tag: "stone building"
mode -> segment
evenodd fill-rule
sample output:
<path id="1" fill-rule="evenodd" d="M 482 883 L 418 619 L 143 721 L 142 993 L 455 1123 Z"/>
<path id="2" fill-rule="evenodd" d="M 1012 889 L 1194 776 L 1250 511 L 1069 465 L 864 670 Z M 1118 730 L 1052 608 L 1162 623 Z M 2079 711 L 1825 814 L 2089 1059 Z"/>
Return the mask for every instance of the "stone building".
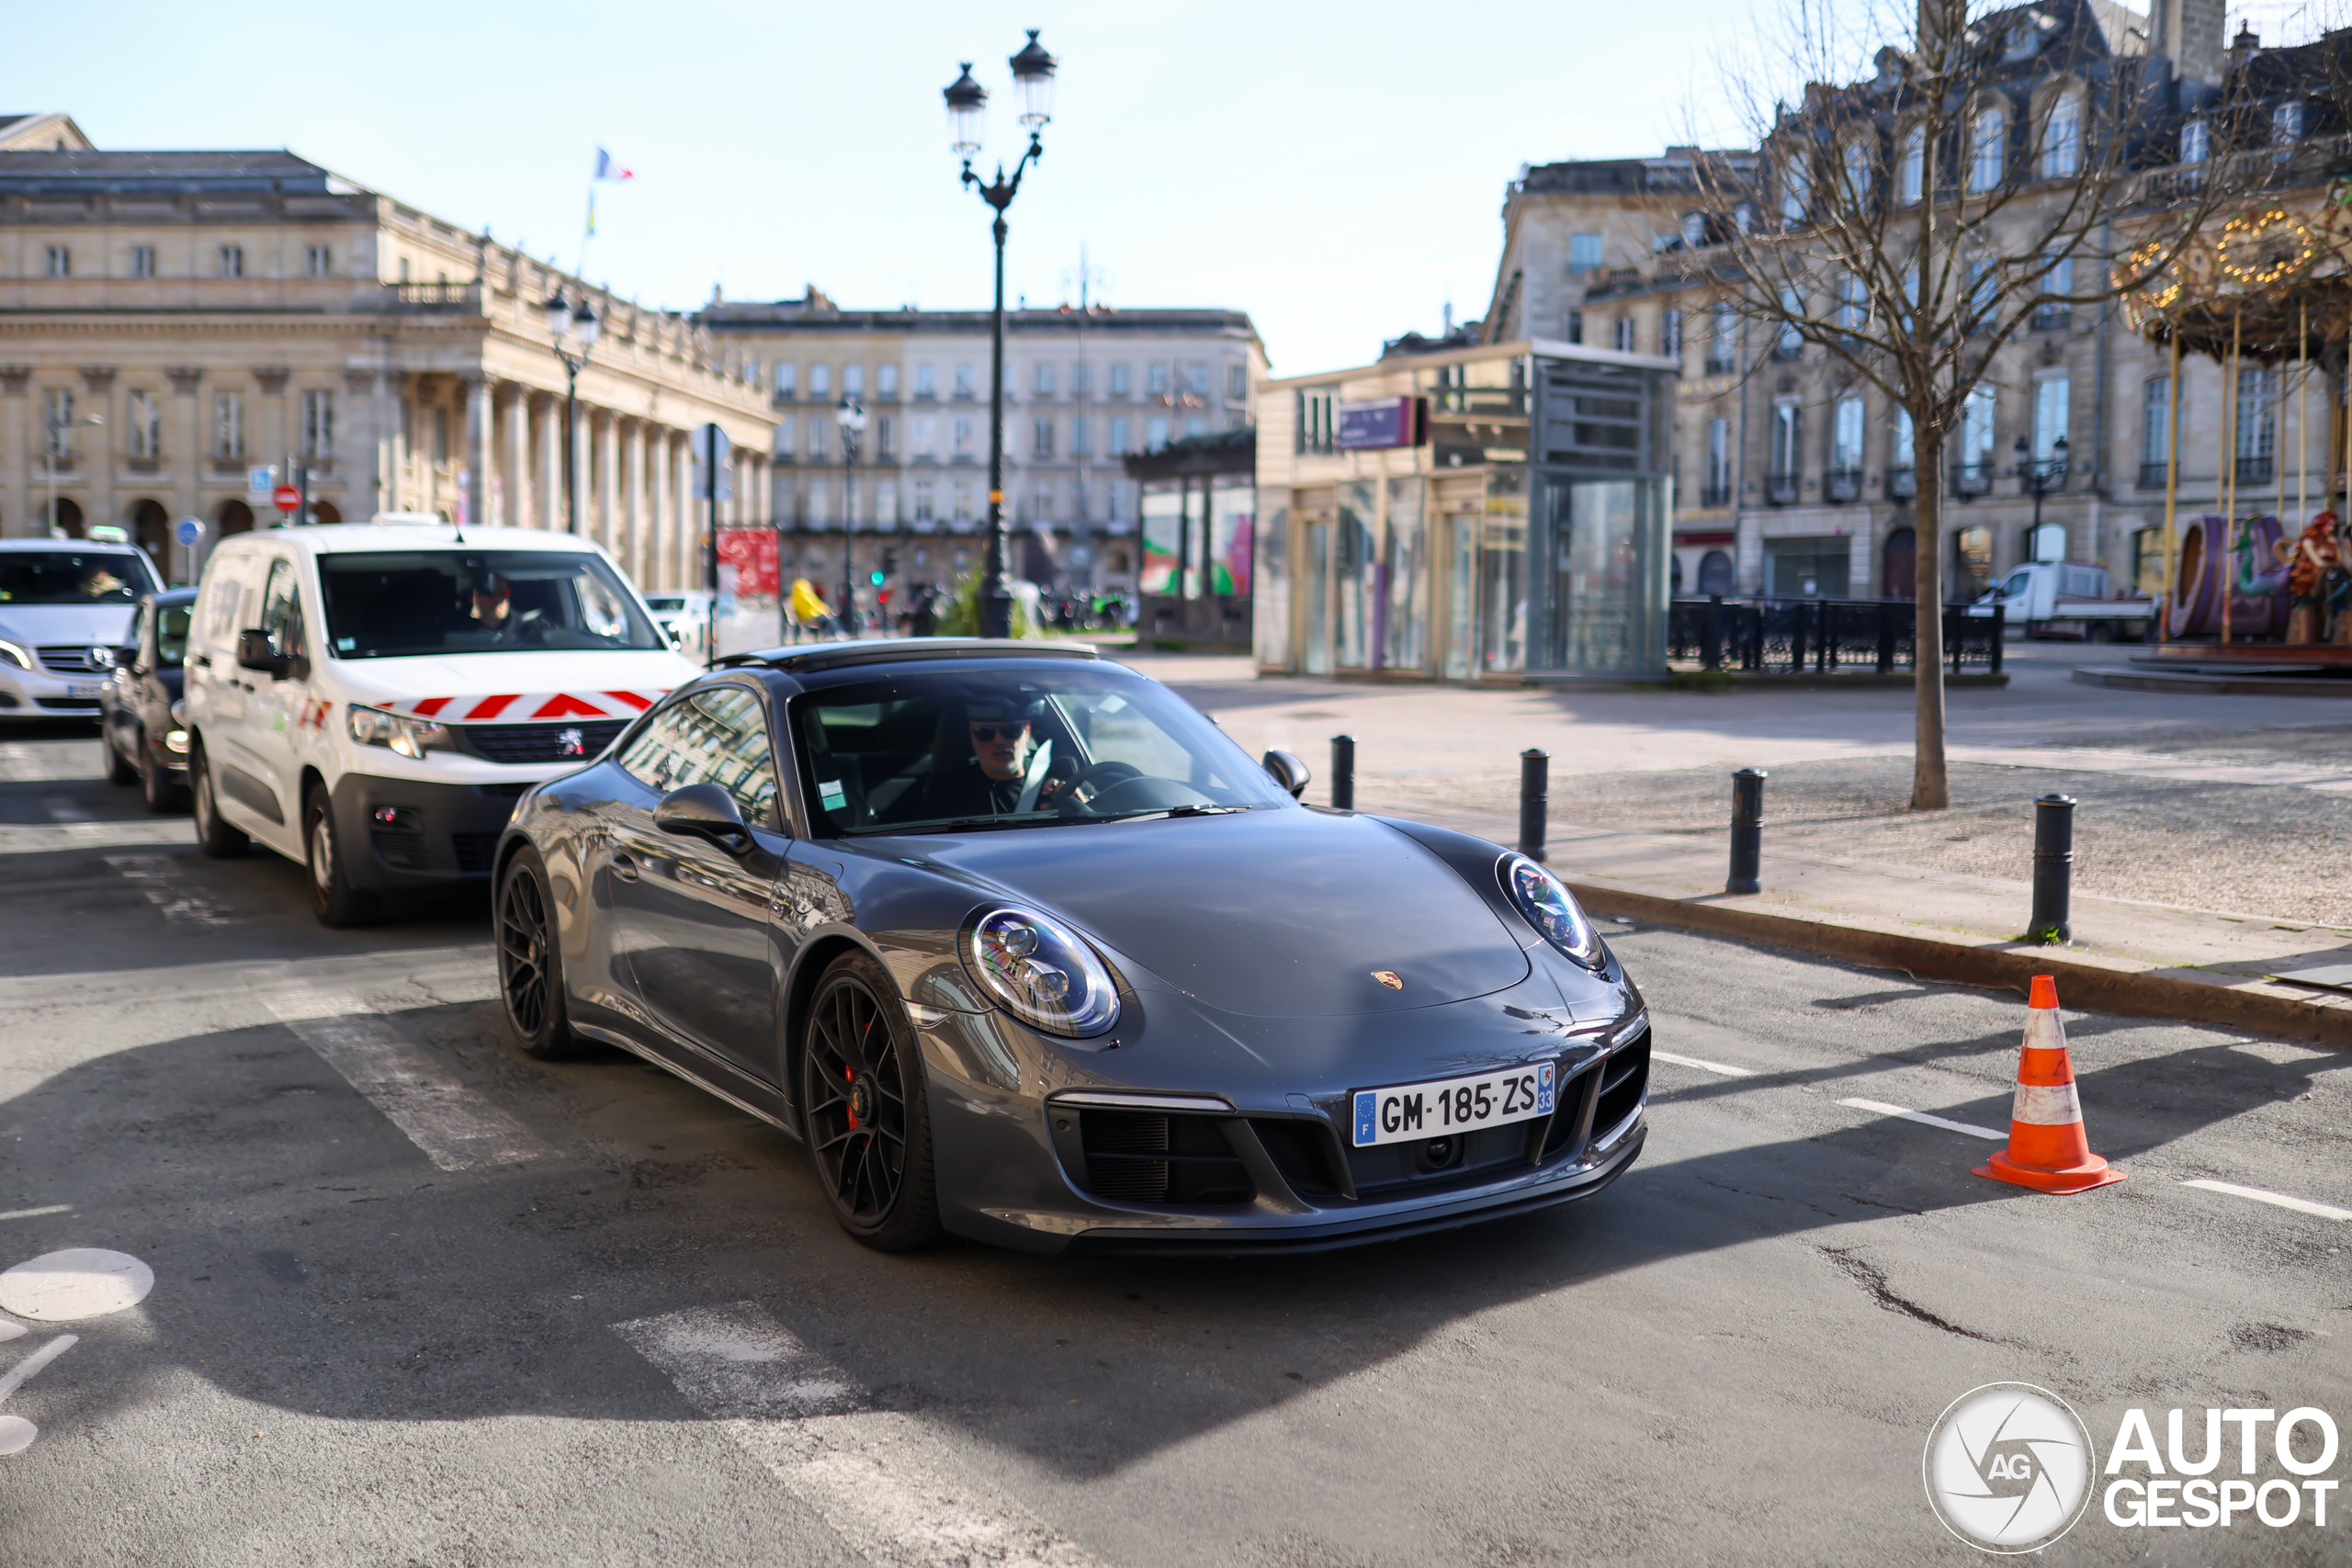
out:
<path id="1" fill-rule="evenodd" d="M 702 582 L 699 510 L 691 505 L 689 433 L 708 421 L 728 430 L 741 468 L 724 522 L 764 522 L 771 425 L 767 396 L 727 349 L 684 316 L 638 308 L 519 252 L 280 152 L 94 151 L 64 115 L 0 117 L 0 535 L 80 534 L 94 524 L 122 525 L 177 580 L 190 577 L 198 557 L 171 542 L 175 519 L 198 517 L 213 538 L 277 516 L 248 487 L 252 468 L 306 467 L 315 522 L 406 511 L 543 529 L 565 527 L 565 370 L 550 349 L 543 302 L 560 290 L 601 317 L 601 334 L 581 379 L 571 479 L 581 525 L 649 589 Z"/>
<path id="2" fill-rule="evenodd" d="M 1677 592 L 1907 598 L 1913 592 L 1913 500 L 1921 482 L 1942 483 L 1947 597 L 1969 597 L 2023 560 L 2069 558 L 2104 563 L 2120 584 L 2159 582 L 2172 381 L 2167 358 L 2130 332 L 2114 304 L 2042 309 L 1993 359 L 1961 426 L 1948 437 L 1945 475 L 1917 474 L 1903 418 L 1827 352 L 1743 321 L 1724 304 L 1727 235 L 1759 218 L 1754 203 L 1703 200 L 1696 160 L 1734 155 L 1671 148 L 1664 158 L 1544 165 L 1526 171 L 1506 197 L 1506 245 L 1486 327 L 1490 342 L 1545 334 L 1676 358 L 1683 365 L 1675 430 L 1674 577 Z M 2024 129 L 2087 92 L 2128 96 L 2140 164 L 2195 165 L 2207 144 L 2204 120 L 2223 104 L 2254 118 L 2284 172 L 2306 166 L 2301 144 L 2340 133 L 2322 101 L 2352 77 L 2304 58 L 2313 50 L 2263 51 L 2250 31 L 2222 48 L 2222 8 L 2213 0 L 2163 0 L 2153 18 L 2101 0 L 2042 0 L 1983 18 L 1983 28 L 2025 29 L 2038 41 L 2002 85 L 2008 159 L 2040 157 Z M 2210 359 L 2180 367 L 2179 515 L 2218 510 L 2223 478 L 2233 483 L 2237 508 L 2288 515 L 2325 503 L 2332 393 L 2324 378 L 2287 367 L 2245 367 L 2232 387 Z M 1744 153 L 1715 189 L 1752 187 L 1756 157 Z M 2053 170 L 2025 200 L 2064 200 L 2065 174 Z M 2032 483 L 2020 476 L 2018 442 L 2043 488 L 2038 536 Z M 2235 399 L 2236 435 L 2222 451 L 2225 400 Z"/>
<path id="3" fill-rule="evenodd" d="M 902 581 L 944 584 L 976 566 L 986 520 L 991 321 L 988 310 L 844 310 L 813 286 L 799 299 L 760 303 L 715 300 L 696 319 L 729 352 L 748 363 L 774 398 L 774 510 L 786 530 L 783 572 L 838 586 L 844 577 L 843 542 L 853 547 L 847 574 L 859 584 L 892 552 Z M 1013 572 L 1049 588 L 1135 590 L 1139 569 L 1138 491 L 1121 460 L 1186 436 L 1242 427 L 1251 421 L 1250 389 L 1266 370 L 1264 348 L 1247 313 L 1225 310 L 1063 307 L 1007 311 L 1004 502 Z M 845 464 L 837 412 L 843 397 L 857 397 L 868 414 L 854 478 Z"/>

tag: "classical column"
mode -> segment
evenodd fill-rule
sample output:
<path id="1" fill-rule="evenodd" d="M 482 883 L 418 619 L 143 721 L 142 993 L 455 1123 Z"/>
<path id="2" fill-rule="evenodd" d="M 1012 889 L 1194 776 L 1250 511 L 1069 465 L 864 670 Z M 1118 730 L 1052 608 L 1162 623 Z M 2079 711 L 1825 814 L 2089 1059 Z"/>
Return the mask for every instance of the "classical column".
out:
<path id="1" fill-rule="evenodd" d="M 623 558 L 619 507 L 619 415 L 610 411 L 599 411 L 601 430 L 597 445 L 595 538 L 616 558 Z"/>
<path id="2" fill-rule="evenodd" d="M 562 434 L 563 399 L 558 394 L 547 394 L 537 408 L 539 443 L 537 471 L 540 479 L 535 497 L 538 508 L 535 525 L 552 532 L 564 530 Z"/>
<path id="3" fill-rule="evenodd" d="M 5 477 L 6 497 L 0 499 L 0 537 L 30 536 L 30 463 L 29 423 L 33 416 L 28 392 L 31 367 L 0 366 L 0 477 Z"/>
<path id="4" fill-rule="evenodd" d="M 631 577 L 640 582 L 650 581 L 655 563 L 655 530 L 649 505 L 648 464 L 649 426 L 643 420 L 631 420 L 629 427 L 628 458 L 628 509 L 629 519 L 630 545 L 628 558 Z"/>
<path id="5" fill-rule="evenodd" d="M 504 492 L 498 522 L 501 526 L 526 527 L 530 517 L 530 391 L 517 383 L 506 383 L 506 408 L 503 417 L 505 451 L 502 470 Z"/>
<path id="6" fill-rule="evenodd" d="M 285 392 L 291 374 L 289 367 L 256 367 L 251 372 L 263 396 L 270 400 L 266 412 L 254 410 L 259 416 L 248 428 L 248 458 L 269 464 L 286 465 L 293 459 L 295 447 Z M 290 478 L 281 469 L 281 481 Z M 258 443 L 250 438 L 258 435 Z"/>
<path id="7" fill-rule="evenodd" d="M 479 526 L 494 525 L 494 516 L 490 483 L 491 458 L 494 451 L 492 388 L 486 373 L 475 367 L 458 373 L 466 392 L 466 442 L 461 504 L 464 522 Z"/>
<path id="8" fill-rule="evenodd" d="M 88 400 L 81 415 L 97 414 L 104 423 L 76 432 L 75 446 L 85 455 L 90 501 L 84 525 L 117 523 L 114 485 L 117 469 L 115 445 L 119 426 L 112 402 L 112 390 L 118 371 L 112 367 L 84 367 L 79 370 Z"/>
<path id="9" fill-rule="evenodd" d="M 384 374 L 390 412 L 384 439 L 386 454 L 383 510 L 396 512 L 413 510 L 409 491 L 409 463 L 408 434 L 413 423 L 412 399 L 415 389 L 415 378 L 405 370 L 390 369 Z"/>
<path id="10" fill-rule="evenodd" d="M 208 458 L 198 397 L 204 370 L 197 367 L 177 367 L 165 368 L 174 392 L 173 430 L 166 446 L 174 476 L 175 501 L 181 516 L 198 516 L 207 525 L 207 543 L 179 557 L 179 569 L 190 581 L 196 578 L 202 558 L 201 552 L 217 535 L 218 519 L 205 513 L 202 500 L 203 469 Z"/>
<path id="11" fill-rule="evenodd" d="M 593 444 L 594 422 L 592 411 L 585 403 L 572 405 L 576 416 L 571 423 L 571 454 L 570 489 L 561 511 L 560 526 L 570 527 L 575 516 L 581 537 L 595 537 L 595 517 L 593 489 Z"/>
<path id="12" fill-rule="evenodd" d="M 695 503 L 693 478 L 694 468 L 690 434 L 679 431 L 673 438 L 673 486 L 679 525 L 675 536 L 677 584 L 685 589 L 707 588 L 701 539 L 704 522 Z"/>
<path id="13" fill-rule="evenodd" d="M 343 374 L 345 395 L 334 434 L 334 463 L 342 483 L 343 507 L 345 522 L 366 522 L 380 505 L 381 401 L 379 375 L 373 368 L 345 368 Z"/>
<path id="14" fill-rule="evenodd" d="M 656 425 L 649 432 L 649 561 L 645 589 L 654 592 L 672 586 L 674 565 L 674 497 L 670 484 L 672 433 Z"/>

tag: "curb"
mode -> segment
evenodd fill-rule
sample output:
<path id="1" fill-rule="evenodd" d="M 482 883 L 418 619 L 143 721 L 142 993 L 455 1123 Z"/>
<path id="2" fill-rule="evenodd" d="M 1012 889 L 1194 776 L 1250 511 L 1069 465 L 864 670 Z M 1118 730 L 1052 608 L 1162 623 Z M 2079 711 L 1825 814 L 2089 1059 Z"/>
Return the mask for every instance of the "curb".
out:
<path id="1" fill-rule="evenodd" d="M 2352 1009 L 2332 1006 L 2256 981 L 2211 971 L 2168 969 L 2052 947 L 1931 938 L 1904 929 L 1847 923 L 1801 912 L 1770 911 L 1707 898 L 1679 898 L 1562 872 L 1561 876 L 1587 908 L 1692 931 L 1755 941 L 1935 979 L 2027 992 L 2034 975 L 2055 976 L 2066 1008 L 2113 1014 L 2216 1024 L 2302 1042 L 2352 1047 Z"/>

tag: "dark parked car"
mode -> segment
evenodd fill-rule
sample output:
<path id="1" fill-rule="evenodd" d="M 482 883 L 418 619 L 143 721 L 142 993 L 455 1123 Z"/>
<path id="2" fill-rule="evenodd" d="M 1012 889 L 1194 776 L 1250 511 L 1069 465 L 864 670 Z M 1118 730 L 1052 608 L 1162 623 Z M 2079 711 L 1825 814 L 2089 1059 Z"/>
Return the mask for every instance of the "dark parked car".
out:
<path id="1" fill-rule="evenodd" d="M 806 646 L 736 657 L 640 716 L 597 763 L 526 793 L 500 846 L 495 912 L 502 992 L 511 1027 L 532 1055 L 561 1056 L 585 1039 L 633 1050 L 802 1138 L 839 1222 L 869 1246 L 899 1250 L 950 1233 L 1039 1252 L 1317 1249 L 1462 1224 L 1593 1195 L 1630 1166 L 1644 1141 L 1650 1025 L 1637 989 L 1563 886 L 1539 864 L 1487 841 L 1420 824 L 1300 805 L 1307 771 L 1283 752 L 1256 762 L 1167 687 L 1082 649 L 955 638 Z"/>
<path id="2" fill-rule="evenodd" d="M 140 599 L 133 622 L 133 640 L 115 650 L 113 672 L 99 689 L 103 766 L 110 782 L 122 785 L 141 784 L 148 809 L 160 814 L 181 807 L 187 799 L 187 736 L 178 716 L 184 690 L 184 662 L 189 623 L 198 590 L 185 587 L 149 594 Z"/>

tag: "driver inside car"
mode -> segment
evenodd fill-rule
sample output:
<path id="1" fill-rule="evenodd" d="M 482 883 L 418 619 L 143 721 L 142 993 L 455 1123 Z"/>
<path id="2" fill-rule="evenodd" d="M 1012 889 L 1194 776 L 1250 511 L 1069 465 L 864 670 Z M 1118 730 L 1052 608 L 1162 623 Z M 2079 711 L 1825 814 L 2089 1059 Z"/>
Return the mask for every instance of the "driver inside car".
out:
<path id="1" fill-rule="evenodd" d="M 1069 773 L 1071 759 L 1051 755 L 1052 741 L 1036 739 L 1035 722 L 1040 704 L 991 694 L 971 694 L 962 702 L 962 752 L 944 737 L 924 805 L 925 816 L 945 818 L 1001 816 L 1049 807 Z"/>

